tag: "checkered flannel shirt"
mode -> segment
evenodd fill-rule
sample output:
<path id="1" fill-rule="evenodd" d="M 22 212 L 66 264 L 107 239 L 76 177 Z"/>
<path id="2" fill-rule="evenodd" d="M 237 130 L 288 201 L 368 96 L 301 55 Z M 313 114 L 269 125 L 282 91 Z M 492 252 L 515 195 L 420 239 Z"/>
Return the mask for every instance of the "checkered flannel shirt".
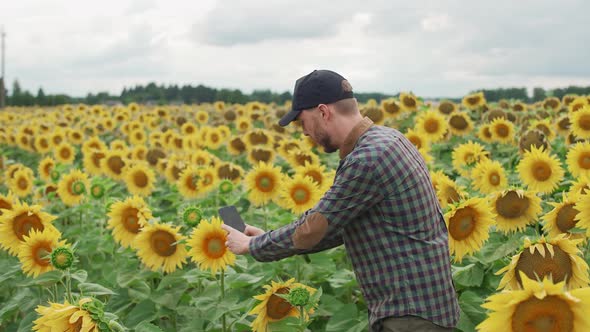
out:
<path id="1" fill-rule="evenodd" d="M 459 317 L 459 307 L 452 279 L 447 230 L 442 212 L 433 188 L 425 162 L 415 147 L 397 130 L 372 124 L 371 119 L 365 118 L 350 133 L 345 144 L 340 150 L 341 160 L 332 186 L 315 206 L 291 224 L 253 238 L 249 247 L 251 255 L 258 261 L 274 261 L 297 254 L 318 252 L 344 244 L 369 311 L 369 321 L 372 331 L 381 331 L 381 320 L 390 317 L 409 315 L 419 316 L 443 327 L 456 327 Z M 295 233 L 307 223 L 317 222 L 318 218 L 309 218 L 319 213 L 326 222 L 326 229 L 320 234 L 321 238 L 313 247 L 303 249 L 295 245 Z"/>

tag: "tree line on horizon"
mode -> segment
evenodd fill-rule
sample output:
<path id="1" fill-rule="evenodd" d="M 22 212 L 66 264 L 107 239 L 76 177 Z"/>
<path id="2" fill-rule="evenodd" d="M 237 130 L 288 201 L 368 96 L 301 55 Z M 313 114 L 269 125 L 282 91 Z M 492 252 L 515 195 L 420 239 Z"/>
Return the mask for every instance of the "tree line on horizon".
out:
<path id="1" fill-rule="evenodd" d="M 6 91 L 6 106 L 52 106 L 77 103 L 92 104 L 116 104 L 120 103 L 127 104 L 133 102 L 158 105 L 167 104 L 186 104 L 209 103 L 217 101 L 223 101 L 227 103 L 239 103 L 243 104 L 252 101 L 281 104 L 293 98 L 290 91 L 279 93 L 268 90 L 255 90 L 249 94 L 244 93 L 238 89 L 217 89 L 200 84 L 196 86 L 188 85 L 158 85 L 153 82 L 123 89 L 120 95 L 111 95 L 107 92 L 89 93 L 84 97 L 74 97 L 64 94 L 45 94 L 42 88 L 39 88 L 36 95 L 21 88 L 19 82 L 15 80 L 10 91 Z M 568 86 L 570 87 L 546 90 L 539 87 L 534 88 L 532 96 L 528 95 L 526 88 L 508 88 L 486 89 L 476 90 L 483 92 L 488 102 L 496 102 L 502 99 L 511 100 L 511 99 L 532 102 L 541 101 L 548 97 L 556 97 L 561 99 L 565 94 L 590 95 L 590 87 Z M 359 102 L 365 102 L 373 98 L 379 103 L 382 99 L 399 96 L 399 93 L 387 94 L 375 92 L 371 93 L 363 93 L 355 92 L 355 96 Z M 461 98 L 450 98 L 438 97 L 433 99 L 440 100 L 444 99 L 459 102 Z"/>

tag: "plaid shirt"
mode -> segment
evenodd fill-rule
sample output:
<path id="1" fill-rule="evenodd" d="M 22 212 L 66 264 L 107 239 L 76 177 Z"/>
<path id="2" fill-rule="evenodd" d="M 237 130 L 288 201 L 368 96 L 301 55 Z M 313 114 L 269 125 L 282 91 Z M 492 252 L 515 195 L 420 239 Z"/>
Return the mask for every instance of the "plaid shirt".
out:
<path id="1" fill-rule="evenodd" d="M 333 185 L 315 206 L 293 223 L 254 238 L 250 243 L 250 253 L 257 261 L 274 261 L 297 254 L 312 253 L 344 244 L 369 310 L 369 320 L 372 331 L 381 331 L 381 320 L 389 317 L 409 315 L 419 316 L 444 327 L 455 327 L 459 318 L 459 308 L 452 280 L 447 231 L 443 215 L 432 185 L 427 167 L 417 149 L 397 130 L 385 127 L 372 125 L 371 119 L 366 118 L 353 129 L 340 151 L 341 159 Z M 293 240 L 298 228 L 314 213 L 320 213 L 327 221 L 325 235 L 310 249 L 297 249 Z"/>

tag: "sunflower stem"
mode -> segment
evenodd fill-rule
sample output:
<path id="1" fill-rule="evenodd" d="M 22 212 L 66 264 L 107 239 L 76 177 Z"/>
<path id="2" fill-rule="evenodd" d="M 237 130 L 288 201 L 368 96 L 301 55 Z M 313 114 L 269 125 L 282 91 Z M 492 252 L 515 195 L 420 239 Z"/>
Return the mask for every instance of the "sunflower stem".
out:
<path id="1" fill-rule="evenodd" d="M 306 330 L 305 324 L 304 307 L 305 306 L 299 306 L 300 315 L 300 330 L 303 332 Z"/>
<path id="2" fill-rule="evenodd" d="M 268 229 L 268 211 L 267 204 L 265 203 L 262 205 L 264 217 L 263 219 L 264 225 L 264 231 L 267 231 Z"/>
<path id="3" fill-rule="evenodd" d="M 221 300 L 223 300 L 225 295 L 224 284 L 225 274 L 223 268 L 221 271 L 220 281 L 221 295 Z M 222 331 L 225 332 L 227 331 L 226 326 L 226 317 L 224 312 L 222 315 Z"/>
<path id="4" fill-rule="evenodd" d="M 73 303 L 72 293 L 71 292 L 71 278 L 70 269 L 68 268 L 66 272 L 66 290 L 68 299 L 70 303 Z"/>

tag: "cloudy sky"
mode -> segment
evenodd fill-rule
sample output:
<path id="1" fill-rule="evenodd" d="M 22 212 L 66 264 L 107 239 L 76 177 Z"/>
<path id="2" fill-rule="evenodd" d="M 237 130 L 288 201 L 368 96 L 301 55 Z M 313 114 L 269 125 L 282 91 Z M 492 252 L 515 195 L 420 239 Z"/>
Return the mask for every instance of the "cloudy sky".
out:
<path id="1" fill-rule="evenodd" d="M 81 97 L 90 92 L 106 91 L 118 95 L 124 87 L 153 82 L 160 84 L 202 84 L 218 88 L 238 88 L 248 93 L 255 89 L 270 89 L 277 92 L 292 90 L 295 79 L 317 68 L 331 69 L 339 72 L 351 82 L 355 91 L 392 93 L 411 91 L 425 97 L 459 97 L 474 89 L 518 86 L 552 88 L 573 85 L 590 85 L 589 1 L 573 0 L 422 1 L 374 0 L 355 1 L 281 0 L 124 0 L 79 1 L 66 0 L 5 0 L 0 9 L 0 23 L 6 31 L 6 78 L 9 89 L 15 77 L 27 89 L 35 93 L 40 86 L 48 93 L 64 93 Z"/>

